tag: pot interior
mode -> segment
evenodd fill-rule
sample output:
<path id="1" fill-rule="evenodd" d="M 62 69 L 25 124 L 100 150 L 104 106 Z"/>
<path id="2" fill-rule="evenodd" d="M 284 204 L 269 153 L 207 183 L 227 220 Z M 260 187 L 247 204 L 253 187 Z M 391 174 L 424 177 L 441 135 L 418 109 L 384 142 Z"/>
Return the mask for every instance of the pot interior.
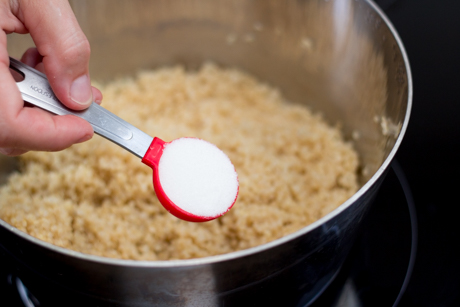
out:
<path id="1" fill-rule="evenodd" d="M 181 64 L 190 69 L 195 69 L 205 62 L 210 61 L 222 66 L 237 67 L 280 89 L 285 97 L 294 102 L 307 105 L 314 111 L 322 114 L 331 125 L 341 125 L 346 139 L 352 141 L 360 156 L 360 181 L 362 185 L 373 176 L 392 150 L 401 131 L 407 113 L 409 90 L 407 67 L 398 42 L 391 31 L 367 1 L 213 1 L 176 1 L 170 2 L 137 0 L 128 2 L 98 1 L 70 1 L 82 28 L 90 42 L 92 50 L 90 71 L 93 79 L 103 83 L 117 76 L 133 75 L 139 70 L 157 68 L 163 66 Z M 33 43 L 28 35 L 8 35 L 8 47 L 11 55 L 18 57 Z"/>

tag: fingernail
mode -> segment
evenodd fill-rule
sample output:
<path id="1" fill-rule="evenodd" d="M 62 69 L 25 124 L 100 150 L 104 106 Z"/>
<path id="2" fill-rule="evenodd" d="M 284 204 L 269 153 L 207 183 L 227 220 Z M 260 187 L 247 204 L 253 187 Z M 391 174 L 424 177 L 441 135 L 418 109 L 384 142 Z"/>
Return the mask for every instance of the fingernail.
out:
<path id="1" fill-rule="evenodd" d="M 0 148 L 0 154 L 2 154 L 8 156 L 12 153 L 14 149 L 12 148 Z"/>
<path id="2" fill-rule="evenodd" d="M 71 86 L 70 91 L 70 96 L 73 101 L 81 105 L 86 105 L 84 106 L 91 104 L 92 100 L 92 91 L 90 81 L 88 75 L 83 75 L 74 80 L 74 81 Z"/>
<path id="3" fill-rule="evenodd" d="M 76 143 L 82 143 L 91 139 L 93 136 L 92 134 L 88 134 L 86 135 L 77 141 Z"/>
<path id="4" fill-rule="evenodd" d="M 94 102 L 100 105 L 102 101 L 101 99 L 94 99 Z"/>

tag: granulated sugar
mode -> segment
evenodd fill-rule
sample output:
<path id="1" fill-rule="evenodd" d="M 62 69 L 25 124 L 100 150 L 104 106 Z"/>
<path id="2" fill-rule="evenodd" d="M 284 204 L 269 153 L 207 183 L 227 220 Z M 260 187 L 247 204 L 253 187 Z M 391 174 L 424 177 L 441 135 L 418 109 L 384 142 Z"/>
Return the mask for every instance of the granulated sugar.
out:
<path id="1" fill-rule="evenodd" d="M 214 145 L 206 141 L 195 138 L 181 138 L 166 144 L 163 153 L 159 162 L 159 177 L 161 185 L 167 196 L 175 205 L 188 212 L 197 216 L 210 217 L 218 216 L 224 213 L 231 207 L 234 202 L 238 192 L 238 179 L 233 165 L 227 155 Z"/>

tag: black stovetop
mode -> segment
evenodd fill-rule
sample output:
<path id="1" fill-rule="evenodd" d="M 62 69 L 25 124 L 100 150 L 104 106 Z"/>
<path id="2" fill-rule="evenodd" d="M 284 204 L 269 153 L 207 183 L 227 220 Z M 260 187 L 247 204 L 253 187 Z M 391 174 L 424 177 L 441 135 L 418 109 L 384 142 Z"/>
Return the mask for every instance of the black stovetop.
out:
<path id="1" fill-rule="evenodd" d="M 459 156 L 460 144 L 460 101 L 458 88 L 460 83 L 460 0 L 377 0 L 397 30 L 405 46 L 411 64 L 414 88 L 413 108 L 408 130 L 397 156 L 411 186 L 417 212 L 419 230 L 418 251 L 413 274 L 400 306 L 460 306 L 460 263 L 456 246 L 460 235 L 457 212 L 460 168 Z"/>
<path id="2" fill-rule="evenodd" d="M 402 299 L 411 277 L 415 264 L 418 240 L 418 232 L 416 211 L 411 190 L 403 170 L 397 161 L 393 161 L 392 167 L 380 189 L 355 243 L 349 255 L 338 276 L 326 290 L 310 307 L 322 307 L 331 306 L 335 307 L 386 306 L 396 306 Z"/>

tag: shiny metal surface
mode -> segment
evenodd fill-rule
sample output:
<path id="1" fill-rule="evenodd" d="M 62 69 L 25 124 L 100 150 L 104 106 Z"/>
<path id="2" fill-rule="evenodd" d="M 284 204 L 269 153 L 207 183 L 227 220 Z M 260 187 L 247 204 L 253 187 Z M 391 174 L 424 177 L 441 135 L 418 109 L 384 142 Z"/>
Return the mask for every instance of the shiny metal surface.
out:
<path id="1" fill-rule="evenodd" d="M 74 111 L 64 106 L 57 98 L 54 94 L 48 81 L 46 75 L 10 57 L 10 67 L 23 75 L 24 79 L 16 83 L 22 95 L 23 100 L 54 114 L 61 115 L 73 115 L 84 119 L 92 125 L 94 132 L 100 135 L 122 147 L 139 157 L 143 158 L 153 139 L 153 138 L 97 104 L 93 102 L 91 106 L 85 110 L 81 111 Z"/>
<path id="2" fill-rule="evenodd" d="M 334 211 L 316 222 L 290 235 L 261 246 L 228 254 L 198 259 L 170 261 L 133 261 L 110 259 L 83 254 L 50 245 L 23 233 L 0 220 L 0 250 L 15 260 L 22 281 L 40 301 L 57 297 L 54 289 L 71 298 L 74 305 L 91 304 L 101 306 L 231 306 L 261 305 L 305 306 L 315 298 L 333 278 L 343 262 L 364 217 L 401 142 L 408 123 L 412 97 L 412 84 L 409 65 L 402 43 L 390 23 L 372 1 L 358 0 L 288 0 L 218 1 L 214 0 L 136 1 L 80 1 L 70 1 L 78 19 L 92 46 L 91 74 L 93 79 L 109 80 L 118 75 L 130 75 L 139 70 L 179 64 L 193 70 L 206 61 L 213 61 L 222 66 L 238 67 L 279 88 L 287 98 L 321 113 L 332 124 L 341 126 L 346 137 L 360 154 L 362 187 L 356 194 Z M 28 44 L 27 36 L 8 36 L 9 55 L 19 56 Z"/>

